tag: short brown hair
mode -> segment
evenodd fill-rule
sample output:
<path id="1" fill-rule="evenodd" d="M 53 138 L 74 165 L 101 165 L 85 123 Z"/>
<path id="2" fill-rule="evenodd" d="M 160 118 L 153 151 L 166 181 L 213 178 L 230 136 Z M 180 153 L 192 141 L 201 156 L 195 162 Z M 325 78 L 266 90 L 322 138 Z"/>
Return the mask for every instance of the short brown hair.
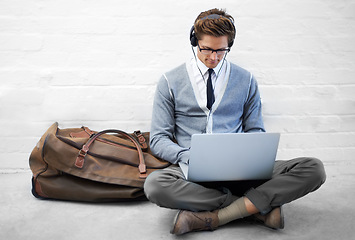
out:
<path id="1" fill-rule="evenodd" d="M 228 37 L 228 42 L 230 46 L 233 42 L 236 35 L 236 30 L 234 24 L 234 19 L 231 15 L 227 14 L 225 10 L 221 9 L 215 9 L 217 8 L 202 12 L 201 12 L 195 21 L 194 25 L 194 29 L 197 40 L 201 40 L 202 35 L 211 35 L 215 37 L 226 36 Z M 222 17 L 215 19 L 208 18 L 208 16 L 215 14 L 222 16 Z"/>

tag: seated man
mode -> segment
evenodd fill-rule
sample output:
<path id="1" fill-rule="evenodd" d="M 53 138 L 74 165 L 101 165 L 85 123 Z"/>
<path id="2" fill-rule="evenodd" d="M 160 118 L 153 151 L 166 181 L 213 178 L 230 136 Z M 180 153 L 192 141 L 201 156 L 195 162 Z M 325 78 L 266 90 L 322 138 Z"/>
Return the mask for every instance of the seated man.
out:
<path id="1" fill-rule="evenodd" d="M 144 188 L 147 198 L 152 202 L 162 207 L 180 210 L 175 219 L 171 233 L 178 235 L 193 231 L 208 230 L 213 230 L 231 221 L 252 215 L 261 221 L 267 226 L 274 229 L 283 229 L 284 223 L 282 205 L 290 202 L 318 189 L 324 182 L 326 177 L 322 162 L 318 159 L 305 157 L 284 161 L 276 161 L 272 178 L 262 184 L 248 189 L 244 192 L 240 193 L 243 188 L 236 183 L 222 188 L 215 188 L 187 181 L 177 163 L 188 163 L 191 136 L 196 133 L 219 133 L 264 132 L 260 96 L 257 83 L 252 74 L 225 59 L 232 46 L 236 32 L 232 17 L 222 10 L 213 9 L 201 13 L 195 21 L 190 33 L 190 40 L 195 57 L 186 63 L 164 74 L 158 83 L 154 101 L 150 143 L 151 149 L 155 155 L 174 164 L 168 168 L 153 172 L 146 180 Z"/>

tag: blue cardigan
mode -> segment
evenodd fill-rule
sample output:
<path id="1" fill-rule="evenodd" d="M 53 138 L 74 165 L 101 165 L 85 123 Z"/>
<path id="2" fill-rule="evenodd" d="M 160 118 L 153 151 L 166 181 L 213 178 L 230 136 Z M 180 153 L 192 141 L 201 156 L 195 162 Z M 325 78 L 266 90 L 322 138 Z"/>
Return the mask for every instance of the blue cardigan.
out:
<path id="1" fill-rule="evenodd" d="M 192 134 L 199 133 L 206 133 L 206 129 L 213 133 L 228 133 L 260 131 L 264 132 L 260 96 L 257 83 L 252 74 L 238 66 L 231 63 L 229 68 L 230 72 L 225 75 L 229 76 L 220 101 L 216 101 L 210 112 L 205 106 L 200 106 L 195 96 L 195 92 L 190 80 L 186 64 L 180 66 L 163 75 L 158 83 L 154 99 L 150 138 L 150 146 L 153 154 L 174 164 L 180 162 L 188 162 L 189 158 L 189 151 Z"/>

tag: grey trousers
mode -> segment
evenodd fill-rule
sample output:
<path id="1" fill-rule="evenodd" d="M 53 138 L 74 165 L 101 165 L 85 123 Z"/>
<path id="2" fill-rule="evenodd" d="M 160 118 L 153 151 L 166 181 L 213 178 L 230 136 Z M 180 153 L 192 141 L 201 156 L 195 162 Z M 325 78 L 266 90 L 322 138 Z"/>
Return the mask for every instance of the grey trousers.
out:
<path id="1" fill-rule="evenodd" d="M 149 175 L 145 182 L 144 189 L 147 198 L 152 202 L 159 206 L 174 209 L 180 209 L 192 211 L 211 211 L 225 207 L 243 195 L 249 199 L 262 214 L 266 214 L 274 208 L 285 204 L 302 197 L 307 194 L 317 189 L 325 182 L 326 176 L 323 164 L 319 159 L 302 157 L 286 161 L 276 161 L 271 179 L 263 182 L 235 182 L 207 184 L 198 184 L 186 180 L 181 170 L 177 165 L 173 165 L 165 169 L 156 171 Z"/>

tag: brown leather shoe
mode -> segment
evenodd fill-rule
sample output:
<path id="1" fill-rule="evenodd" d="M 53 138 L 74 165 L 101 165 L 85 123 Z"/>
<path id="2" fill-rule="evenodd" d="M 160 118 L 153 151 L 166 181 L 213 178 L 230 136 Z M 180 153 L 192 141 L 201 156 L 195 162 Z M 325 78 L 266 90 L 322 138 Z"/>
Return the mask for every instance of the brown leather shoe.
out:
<path id="1" fill-rule="evenodd" d="M 282 207 L 277 207 L 267 214 L 263 216 L 264 215 L 258 214 L 254 214 L 254 217 L 260 221 L 266 226 L 273 229 L 283 229 L 284 227 L 284 217 Z"/>
<path id="2" fill-rule="evenodd" d="M 209 230 L 211 231 L 217 228 L 219 223 L 217 211 L 215 212 L 192 212 L 184 210 L 180 210 L 177 214 L 174 220 L 174 224 L 172 229 L 171 232 L 173 234 L 179 235 L 190 232 L 197 231 Z"/>

